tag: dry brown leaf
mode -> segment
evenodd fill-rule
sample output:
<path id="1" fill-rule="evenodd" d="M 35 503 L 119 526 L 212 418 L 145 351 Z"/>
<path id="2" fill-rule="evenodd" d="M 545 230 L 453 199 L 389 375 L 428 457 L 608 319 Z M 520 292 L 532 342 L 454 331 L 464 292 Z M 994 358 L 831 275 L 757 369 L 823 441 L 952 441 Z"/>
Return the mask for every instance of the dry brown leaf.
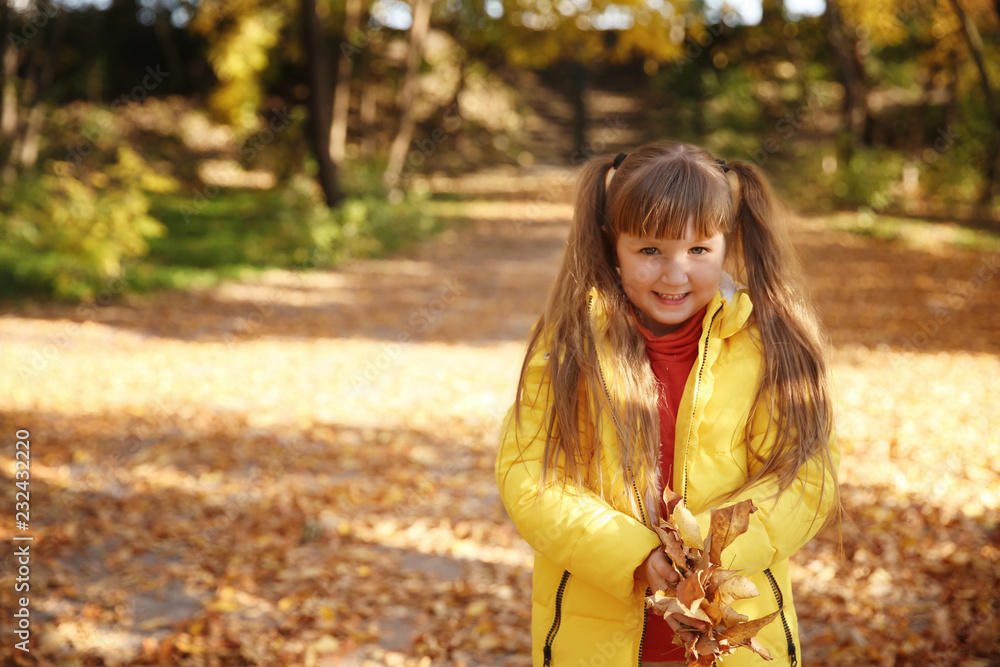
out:
<path id="1" fill-rule="evenodd" d="M 685 546 L 693 548 L 702 549 L 704 544 L 697 521 L 694 516 L 683 503 L 678 503 L 675 507 L 672 513 L 672 517 L 679 530 L 680 536 Z"/>
<path id="2" fill-rule="evenodd" d="M 666 531 L 661 528 L 658 532 L 660 533 L 665 553 L 674 564 L 679 567 L 684 567 L 686 560 L 686 556 L 682 542 L 675 531 Z"/>
<path id="3" fill-rule="evenodd" d="M 688 665 L 711 665 L 718 659 L 742 647 L 752 650 L 770 661 L 770 655 L 753 639 L 756 633 L 775 618 L 778 612 L 753 621 L 730 606 L 734 601 L 759 595 L 757 587 L 745 577 L 719 567 L 722 551 L 747 530 L 749 514 L 756 510 L 751 501 L 745 501 L 721 510 L 713 510 L 709 536 L 703 541 L 695 518 L 676 494 L 664 493 L 664 499 L 671 511 L 669 515 L 661 519 L 657 531 L 664 549 L 681 578 L 674 590 L 658 591 L 646 598 L 646 606 L 664 617 L 675 634 L 674 640 L 684 647 Z"/>
<path id="4" fill-rule="evenodd" d="M 776 618 L 780 612 L 779 610 L 758 619 L 752 620 L 737 624 L 719 632 L 717 636 L 739 643 L 749 640 L 755 636 L 759 630 Z"/>
<path id="5" fill-rule="evenodd" d="M 749 499 L 730 506 L 711 510 L 711 519 L 709 540 L 711 538 L 710 559 L 712 563 L 722 566 L 722 552 L 739 536 L 746 532 L 749 527 L 749 516 L 757 509 Z"/>
<path id="6" fill-rule="evenodd" d="M 701 601 L 705 598 L 705 591 L 703 583 L 696 571 L 695 576 L 689 576 L 682 579 L 678 584 L 676 588 L 676 597 L 683 605 L 689 609 L 693 609 L 699 606 Z"/>
<path id="7" fill-rule="evenodd" d="M 718 590 L 722 593 L 724 598 L 728 597 L 730 601 L 755 597 L 760 594 L 757 588 L 749 579 L 740 575 L 733 575 L 727 579 L 720 585 Z"/>

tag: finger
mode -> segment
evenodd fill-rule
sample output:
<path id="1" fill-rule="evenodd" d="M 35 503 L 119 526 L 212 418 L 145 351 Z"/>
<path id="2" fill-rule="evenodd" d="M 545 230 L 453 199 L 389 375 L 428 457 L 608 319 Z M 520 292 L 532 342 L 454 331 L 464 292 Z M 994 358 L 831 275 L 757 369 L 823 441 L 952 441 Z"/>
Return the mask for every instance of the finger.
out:
<path id="1" fill-rule="evenodd" d="M 665 579 L 669 578 L 670 574 L 673 573 L 673 568 L 664 555 L 660 554 L 660 557 L 650 562 L 656 574 L 660 577 Z"/>
<path id="2" fill-rule="evenodd" d="M 669 585 L 676 584 L 680 579 L 680 577 L 673 566 L 665 559 L 662 562 L 658 561 L 653 563 L 655 574 L 664 581 L 665 584 Z"/>

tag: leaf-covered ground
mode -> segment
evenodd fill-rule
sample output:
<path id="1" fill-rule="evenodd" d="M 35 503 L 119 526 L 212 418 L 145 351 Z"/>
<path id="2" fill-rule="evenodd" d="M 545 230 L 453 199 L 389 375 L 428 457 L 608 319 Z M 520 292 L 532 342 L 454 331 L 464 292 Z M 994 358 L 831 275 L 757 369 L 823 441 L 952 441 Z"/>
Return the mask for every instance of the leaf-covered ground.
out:
<path id="1" fill-rule="evenodd" d="M 499 505 L 492 469 L 499 422 L 511 400 L 526 333 L 541 307 L 565 239 L 569 207 L 564 203 L 569 180 L 563 172 L 545 172 L 525 180 L 499 175 L 433 186 L 479 188 L 481 197 L 463 211 L 469 221 L 405 255 L 314 274 L 269 273 L 257 282 L 123 299 L 87 307 L 56 305 L 5 306 L 1 317 L 0 432 L 3 441 L 0 489 L 9 516 L 0 523 L 1 661 L 26 665 L 527 665 L 531 554 Z M 806 665 L 1000 665 L 1000 406 L 1000 245 L 952 227 L 895 222 L 896 240 L 882 240 L 843 216 L 794 221 L 796 241 L 832 340 L 846 520 L 841 534 L 826 532 L 795 556 L 793 569 Z M 13 535 L 32 535 L 30 571 L 31 653 L 16 650 L 10 631 L 17 599 Z M 14 433 L 31 431 L 30 530 L 14 531 Z"/>

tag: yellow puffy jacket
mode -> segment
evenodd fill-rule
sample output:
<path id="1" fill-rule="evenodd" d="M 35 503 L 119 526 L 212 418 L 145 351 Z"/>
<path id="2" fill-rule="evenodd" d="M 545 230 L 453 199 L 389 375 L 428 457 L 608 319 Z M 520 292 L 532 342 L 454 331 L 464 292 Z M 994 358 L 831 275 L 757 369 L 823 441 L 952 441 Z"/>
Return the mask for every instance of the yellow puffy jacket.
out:
<path id="1" fill-rule="evenodd" d="M 520 534 L 534 549 L 531 633 L 533 664 L 557 667 L 625 667 L 639 664 L 645 623 L 644 591 L 633 578 L 634 571 L 660 542 L 643 510 L 639 516 L 590 490 L 567 490 L 557 485 L 538 495 L 545 440 L 545 415 L 551 392 L 545 371 L 548 352 L 542 343 L 529 361 L 521 401 L 521 419 L 518 427 L 512 406 L 503 424 L 496 471 L 501 498 Z M 787 558 L 815 535 L 835 501 L 832 482 L 835 472 L 816 463 L 803 466 L 795 483 L 776 501 L 763 501 L 777 490 L 766 483 L 722 504 L 716 498 L 743 485 L 754 465 L 740 436 L 744 431 L 746 413 L 760 373 L 760 356 L 747 321 L 752 309 L 749 293 L 729 286 L 718 292 L 707 308 L 697 357 L 680 402 L 677 420 L 673 488 L 682 494 L 706 536 L 710 520 L 710 501 L 722 506 L 752 497 L 760 509 L 750 516 L 750 528 L 725 551 L 728 568 L 741 570 L 756 586 L 760 595 L 732 604 L 736 610 L 754 620 L 782 607 L 782 613 L 756 636 L 775 661 L 769 663 L 745 648 L 718 661 L 726 667 L 753 665 L 797 665 L 800 652 Z M 615 373 L 601 344 L 607 320 L 592 292 L 590 317 L 598 345 L 598 357 L 609 391 L 613 391 Z M 621 474 L 614 480 L 607 471 L 621 470 L 612 429 L 606 428 L 600 450 L 606 459 L 604 485 L 623 484 Z M 767 424 L 764 419 L 753 427 L 755 449 L 760 450 Z M 640 498 L 656 497 L 643 488 L 643 475 L 635 476 Z M 832 441 L 834 467 L 839 466 L 839 455 Z"/>

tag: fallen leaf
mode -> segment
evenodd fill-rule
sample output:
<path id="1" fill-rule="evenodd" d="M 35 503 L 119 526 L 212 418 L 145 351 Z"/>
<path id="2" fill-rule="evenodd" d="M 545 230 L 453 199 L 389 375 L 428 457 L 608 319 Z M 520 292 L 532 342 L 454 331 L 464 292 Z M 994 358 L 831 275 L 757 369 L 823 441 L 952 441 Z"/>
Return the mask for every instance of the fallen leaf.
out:
<path id="1" fill-rule="evenodd" d="M 711 540 L 710 557 L 711 563 L 722 566 L 722 552 L 739 536 L 745 533 L 749 527 L 749 516 L 757 509 L 750 500 L 745 500 L 735 504 L 721 508 L 715 508 L 711 510 L 711 520 L 709 534 Z"/>
<path id="2" fill-rule="evenodd" d="M 697 521 L 693 515 L 683 503 L 678 503 L 673 510 L 672 516 L 678 528 L 681 537 L 685 546 L 699 549 L 703 549 L 703 541 Z"/>

